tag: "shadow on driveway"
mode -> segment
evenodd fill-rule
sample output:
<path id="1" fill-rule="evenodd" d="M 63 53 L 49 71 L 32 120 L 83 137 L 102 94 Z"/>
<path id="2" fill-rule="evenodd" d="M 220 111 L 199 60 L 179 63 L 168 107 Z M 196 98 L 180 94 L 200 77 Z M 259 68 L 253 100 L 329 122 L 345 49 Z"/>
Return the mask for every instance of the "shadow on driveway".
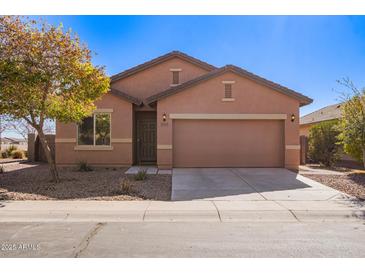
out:
<path id="1" fill-rule="evenodd" d="M 265 196 L 276 195 L 272 192 L 286 191 L 282 195 L 289 193 L 296 194 L 292 191 L 305 190 L 326 190 L 330 189 L 308 179 L 306 182 L 298 178 L 298 174 L 282 168 L 176 168 L 173 170 L 172 185 L 172 199 L 177 201 L 198 199 L 219 200 L 260 200 L 271 199 Z"/>

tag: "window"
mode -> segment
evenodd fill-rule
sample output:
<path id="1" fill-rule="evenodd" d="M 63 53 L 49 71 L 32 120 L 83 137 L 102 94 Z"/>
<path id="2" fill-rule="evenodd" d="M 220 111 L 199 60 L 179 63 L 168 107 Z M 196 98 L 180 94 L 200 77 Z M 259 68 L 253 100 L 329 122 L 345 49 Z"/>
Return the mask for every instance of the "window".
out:
<path id="1" fill-rule="evenodd" d="M 178 85 L 179 83 L 179 71 L 172 71 L 172 84 L 174 85 Z"/>
<path id="2" fill-rule="evenodd" d="M 93 128 L 94 130 L 93 121 L 93 117 L 88 117 L 84 119 L 83 120 L 79 125 L 78 128 L 78 144 L 81 145 L 92 145 L 94 144 L 93 137 Z"/>
<path id="3" fill-rule="evenodd" d="M 83 120 L 78 126 L 78 145 L 106 146 L 110 146 L 110 135 L 111 129 L 110 131 L 111 126 L 110 122 L 111 118 L 110 113 L 95 113 L 92 117 L 88 117 Z"/>
<path id="4" fill-rule="evenodd" d="M 110 145 L 110 114 L 101 113 L 95 115 L 95 144 L 98 145 Z"/>
<path id="5" fill-rule="evenodd" d="M 223 97 L 228 98 L 232 98 L 232 84 L 225 83 L 224 85 L 225 87 L 225 96 Z"/>

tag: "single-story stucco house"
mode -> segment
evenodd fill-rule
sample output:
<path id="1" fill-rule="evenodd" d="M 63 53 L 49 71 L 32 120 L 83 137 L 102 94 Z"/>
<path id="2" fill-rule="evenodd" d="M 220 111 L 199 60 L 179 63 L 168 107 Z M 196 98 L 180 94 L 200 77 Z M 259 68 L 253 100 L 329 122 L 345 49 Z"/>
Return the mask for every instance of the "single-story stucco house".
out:
<path id="1" fill-rule="evenodd" d="M 178 51 L 174 51 L 122 72 L 111 77 L 111 90 L 95 103 L 97 107 L 92 116 L 87 118 L 79 125 L 56 122 L 56 163 L 60 165 L 73 165 L 86 160 L 90 165 L 122 166 L 155 164 L 161 169 L 176 167 L 284 167 L 297 170 L 299 163 L 299 108 L 312 102 L 312 99 L 292 90 L 262 78 L 236 66 L 230 65 L 218 68 Z"/>
<path id="2" fill-rule="evenodd" d="M 338 121 L 341 117 L 341 102 L 336 104 L 330 105 L 303 116 L 300 119 L 300 136 L 305 136 L 307 139 L 309 136 L 310 130 L 312 126 L 317 125 L 322 122 L 329 121 Z M 340 155 L 340 160 L 346 162 L 353 163 L 357 162 L 356 160 L 342 151 Z"/>

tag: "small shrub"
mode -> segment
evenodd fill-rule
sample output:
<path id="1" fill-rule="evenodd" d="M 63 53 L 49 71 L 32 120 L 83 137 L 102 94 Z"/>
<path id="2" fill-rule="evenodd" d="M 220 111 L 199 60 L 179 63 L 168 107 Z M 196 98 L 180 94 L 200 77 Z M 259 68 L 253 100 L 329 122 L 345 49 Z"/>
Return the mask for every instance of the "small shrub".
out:
<path id="1" fill-rule="evenodd" d="M 24 153 L 24 157 L 27 158 L 28 158 L 28 151 L 27 150 L 23 151 Z"/>
<path id="2" fill-rule="evenodd" d="M 16 151 L 12 151 L 11 156 L 13 159 L 22 159 L 24 158 L 24 154 L 23 151 L 19 150 L 14 150 Z"/>
<path id="3" fill-rule="evenodd" d="M 136 175 L 135 173 L 134 179 L 137 181 L 141 181 L 145 180 L 145 179 L 147 175 L 147 171 L 145 170 L 140 170 Z"/>
<path id="4" fill-rule="evenodd" d="M 14 145 L 10 145 L 6 150 L 8 157 L 13 154 L 12 153 L 12 152 L 17 150 L 17 147 Z"/>
<path id="5" fill-rule="evenodd" d="M 78 171 L 85 172 L 93 171 L 92 167 L 88 165 L 89 164 L 85 161 L 80 161 L 78 165 Z"/>
<path id="6" fill-rule="evenodd" d="M 2 151 L 1 154 L 1 158 L 5 158 L 3 159 L 8 158 L 8 155 L 6 151 Z"/>
<path id="7" fill-rule="evenodd" d="M 339 158 L 339 151 L 340 147 L 338 143 L 339 142 L 338 138 L 339 132 L 338 127 L 338 123 L 335 121 L 325 121 L 311 127 L 309 137 L 309 143 L 308 155 L 311 161 L 317 163 L 323 164 L 325 166 L 333 166 Z"/>
<path id="8" fill-rule="evenodd" d="M 123 178 L 121 185 L 122 191 L 122 193 L 127 194 L 129 194 L 131 192 L 131 188 L 132 188 L 131 184 L 128 178 Z"/>
<path id="9" fill-rule="evenodd" d="M 3 165 L 1 165 L 0 168 L 0 174 L 5 173 L 5 169 Z"/>

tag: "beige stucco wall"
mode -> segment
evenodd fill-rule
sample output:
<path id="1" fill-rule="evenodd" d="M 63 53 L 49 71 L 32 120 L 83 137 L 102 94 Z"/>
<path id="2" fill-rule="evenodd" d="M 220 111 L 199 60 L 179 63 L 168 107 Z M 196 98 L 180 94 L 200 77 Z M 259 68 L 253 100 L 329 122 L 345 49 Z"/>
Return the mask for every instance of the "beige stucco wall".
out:
<path id="1" fill-rule="evenodd" d="M 112 83 L 112 87 L 120 90 L 133 96 L 143 100 L 148 97 L 169 88 L 172 82 L 172 73 L 169 69 L 179 68 L 181 69 L 180 76 L 180 83 L 182 83 L 197 77 L 204 74 L 208 72 L 208 71 L 190 63 L 183 60 L 179 58 L 173 58 L 171 59 L 147 69 Z"/>
<path id="2" fill-rule="evenodd" d="M 298 169 L 299 161 L 299 102 L 288 96 L 261 85 L 253 81 L 242 77 L 230 72 L 224 74 L 181 92 L 158 101 L 157 106 L 157 142 L 158 146 L 157 155 L 158 166 L 161 168 L 171 168 L 173 161 L 173 120 L 169 118 L 169 114 L 176 113 L 208 113 L 212 114 L 216 113 L 225 114 L 287 114 L 287 118 L 284 122 L 285 158 L 285 168 Z M 223 102 L 224 92 L 224 86 L 221 81 L 235 81 L 232 88 L 235 101 L 231 102 Z M 162 116 L 165 112 L 168 118 L 166 122 L 162 122 Z M 295 121 L 291 122 L 290 118 L 293 113 L 296 117 Z M 195 149 L 191 147 L 187 149 Z"/>
<path id="3" fill-rule="evenodd" d="M 121 166 L 127 166 L 132 164 L 132 104 L 112 94 L 106 94 L 101 99 L 96 102 L 97 109 L 112 109 L 111 118 L 111 149 L 105 150 L 76 150 L 77 128 L 76 123 L 68 123 L 66 124 L 56 121 L 56 163 L 60 165 L 71 165 L 79 163 L 81 161 L 86 161 L 90 164 L 96 165 Z"/>

